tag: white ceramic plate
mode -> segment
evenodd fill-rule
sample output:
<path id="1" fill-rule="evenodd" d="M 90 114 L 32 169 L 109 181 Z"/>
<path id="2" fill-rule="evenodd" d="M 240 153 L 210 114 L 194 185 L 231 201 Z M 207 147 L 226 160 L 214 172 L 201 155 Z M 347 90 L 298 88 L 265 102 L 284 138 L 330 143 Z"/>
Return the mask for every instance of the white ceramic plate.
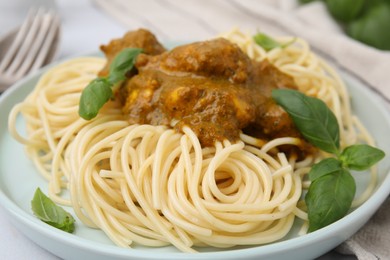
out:
<path id="1" fill-rule="evenodd" d="M 174 247 L 154 248 L 137 247 L 133 249 L 126 249 L 117 247 L 107 238 L 103 232 L 85 227 L 81 222 L 77 220 L 76 233 L 70 234 L 56 229 L 40 221 L 33 216 L 30 207 L 30 202 L 37 187 L 47 192 L 47 183 L 37 172 L 25 154 L 22 146 L 11 138 L 7 130 L 8 115 L 13 105 L 23 100 L 33 87 L 45 69 L 21 81 L 3 94 L 0 99 L 0 203 L 6 210 L 10 219 L 20 231 L 39 245 L 56 255 L 66 259 L 214 259 L 296 259 L 312 259 L 325 253 L 341 243 L 356 232 L 375 212 L 390 193 L 390 177 L 389 173 L 390 163 L 389 157 L 390 151 L 390 116 L 380 99 L 361 83 L 348 75 L 344 75 L 344 79 L 347 81 L 352 98 L 353 110 L 373 135 L 381 149 L 385 151 L 387 155 L 379 165 L 379 178 L 374 194 L 362 205 L 340 220 L 318 231 L 298 237 L 296 233 L 298 225 L 292 230 L 284 240 L 267 245 L 252 247 L 241 247 L 225 250 L 208 248 L 197 254 L 187 254 L 179 252 Z M 354 174 L 358 187 L 357 194 L 361 193 L 367 182 L 367 173 Z M 22 133 L 24 127 L 23 120 L 19 118 L 18 127 Z"/>

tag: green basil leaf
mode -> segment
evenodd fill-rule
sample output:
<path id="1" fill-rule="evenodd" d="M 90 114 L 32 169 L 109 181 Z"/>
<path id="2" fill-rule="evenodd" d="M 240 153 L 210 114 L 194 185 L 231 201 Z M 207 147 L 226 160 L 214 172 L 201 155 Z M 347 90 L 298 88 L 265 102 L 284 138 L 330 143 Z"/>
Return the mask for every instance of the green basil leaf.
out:
<path id="1" fill-rule="evenodd" d="M 280 43 L 276 41 L 272 38 L 265 34 L 261 33 L 257 33 L 253 38 L 256 43 L 257 44 L 264 48 L 267 51 L 277 47 L 280 47 Z"/>
<path id="2" fill-rule="evenodd" d="M 103 106 L 111 97 L 113 93 L 111 88 L 111 84 L 104 78 L 97 78 L 89 83 L 86 88 L 82 92 L 79 104 L 79 114 L 83 119 L 89 120 L 95 117 Z"/>
<path id="3" fill-rule="evenodd" d="M 339 126 L 336 118 L 332 111 L 330 110 L 322 100 L 313 97 L 309 97 L 298 91 L 290 89 L 274 89 L 272 92 L 272 96 L 275 101 L 279 105 L 290 115 L 295 125 L 306 140 L 315 146 L 323 150 L 324 151 L 338 155 L 339 153 Z"/>
<path id="4" fill-rule="evenodd" d="M 308 210 L 309 226 L 309 232 L 317 230 L 326 226 L 342 218 L 348 213 L 355 195 L 356 187 L 355 181 L 349 172 L 345 169 L 341 168 L 339 171 L 327 174 L 314 180 L 311 184 L 305 198 Z"/>
<path id="5" fill-rule="evenodd" d="M 135 61 L 137 57 L 143 50 L 139 48 L 126 48 L 119 52 L 113 60 L 110 66 L 109 77 L 108 75 L 108 80 L 111 84 L 115 84 L 125 79 L 125 77 L 126 73 L 132 69 L 134 65 Z"/>
<path id="6" fill-rule="evenodd" d="M 31 205 L 34 215 L 44 222 L 52 226 L 67 232 L 72 233 L 75 228 L 74 223 L 75 221 L 71 214 L 67 212 L 62 208 L 58 206 L 49 198 L 38 188 L 35 193 L 32 202 L 31 200 Z"/>
<path id="7" fill-rule="evenodd" d="M 79 116 L 85 119 L 89 120 L 95 117 L 106 102 L 112 97 L 113 93 L 112 87 L 119 82 L 125 80 L 126 73 L 132 69 L 134 65 L 135 61 L 137 57 L 142 51 L 142 49 L 136 48 L 125 48 L 117 54 L 110 65 L 110 69 L 109 74 L 107 78 L 97 78 L 91 82 L 90 82 L 88 86 L 84 89 L 80 98 L 79 107 Z"/>
<path id="8" fill-rule="evenodd" d="M 309 177 L 311 181 L 315 181 L 318 177 L 319 178 L 328 174 L 333 174 L 339 172 L 342 168 L 342 164 L 338 159 L 332 158 L 326 158 L 312 166 L 312 167 L 309 173 Z"/>
<path id="9" fill-rule="evenodd" d="M 345 167 L 354 170 L 365 170 L 369 168 L 375 164 L 379 161 L 384 158 L 385 154 L 382 150 L 376 148 L 365 144 L 361 144 L 357 145 L 353 145 L 345 148 L 340 155 L 340 159 Z"/>
<path id="10" fill-rule="evenodd" d="M 269 36 L 263 33 L 257 33 L 257 34 L 253 36 L 253 38 L 256 43 L 267 51 L 269 51 L 275 48 L 284 48 L 291 44 L 295 41 L 295 38 L 292 40 L 286 43 L 281 43 L 275 40 Z"/>

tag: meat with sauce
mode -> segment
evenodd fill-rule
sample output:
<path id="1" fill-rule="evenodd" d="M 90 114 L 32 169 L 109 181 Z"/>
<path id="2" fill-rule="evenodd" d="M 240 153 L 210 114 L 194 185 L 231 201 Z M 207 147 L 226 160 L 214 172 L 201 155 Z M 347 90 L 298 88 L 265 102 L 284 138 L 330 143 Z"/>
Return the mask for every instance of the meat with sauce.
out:
<path id="1" fill-rule="evenodd" d="M 274 102 L 271 96 L 272 90 L 278 88 L 287 88 L 296 89 L 293 79 L 280 71 L 267 61 L 259 62 L 252 60 L 236 45 L 223 38 L 183 45 L 162 53 L 154 52 L 146 52 L 138 56 L 135 66 L 137 74 L 128 79 L 123 85 L 119 94 L 123 103 L 123 112 L 128 116 L 128 120 L 132 123 L 159 125 L 171 125 L 180 132 L 183 126 L 188 126 L 197 134 L 202 146 L 211 146 L 217 141 L 221 141 L 225 139 L 232 141 L 238 140 L 241 131 L 266 140 L 286 136 L 300 137 L 287 113 Z M 156 42 L 151 44 L 156 47 Z"/>

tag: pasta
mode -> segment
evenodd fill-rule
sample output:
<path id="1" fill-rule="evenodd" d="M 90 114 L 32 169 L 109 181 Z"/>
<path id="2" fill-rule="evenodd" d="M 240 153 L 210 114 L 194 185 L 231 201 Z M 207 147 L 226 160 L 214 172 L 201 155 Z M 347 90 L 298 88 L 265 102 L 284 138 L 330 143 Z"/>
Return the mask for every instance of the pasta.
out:
<path id="1" fill-rule="evenodd" d="M 278 147 L 286 144 L 297 145 L 300 140 L 292 137 L 278 138 L 265 143 L 242 133 L 237 144 L 227 141 L 219 142 L 213 147 L 202 147 L 195 133 L 188 126 L 180 133 L 166 126 L 131 125 L 122 114 L 120 105 L 114 100 L 106 104 L 96 118 L 87 122 L 78 116 L 78 104 L 82 89 L 93 79 L 104 65 L 104 58 L 75 58 L 52 68 L 45 73 L 29 96 L 11 111 L 9 119 L 9 129 L 12 136 L 26 147 L 27 153 L 39 171 L 48 181 L 49 197 L 59 204 L 71 206 L 82 223 L 91 227 L 102 229 L 118 246 L 129 247 L 133 243 L 154 247 L 173 245 L 183 252 L 196 252 L 194 246 L 210 246 L 224 248 L 240 245 L 258 245 L 275 241 L 284 237 L 290 230 L 296 217 L 307 222 L 307 215 L 301 202 L 304 191 L 308 184 L 305 177 L 313 163 L 327 154 L 309 156 L 301 161 L 278 151 Z M 267 59 L 282 71 L 293 77 L 302 92 L 323 99 L 334 112 L 340 124 L 342 147 L 354 143 L 359 139 L 371 144 L 373 140 L 351 113 L 347 92 L 343 82 L 332 68 L 311 52 L 306 42 L 296 37 L 294 44 L 282 49 L 278 48 L 267 52 L 253 42 L 251 37 L 237 30 L 221 35 L 237 44 L 253 59 Z M 17 132 L 15 123 L 19 114 L 23 114 L 28 136 L 24 137 Z M 363 202 L 375 185 L 375 169 L 373 169 L 371 181 L 362 197 L 357 199 L 355 204 Z M 306 226 L 301 229 L 304 234 Z"/>

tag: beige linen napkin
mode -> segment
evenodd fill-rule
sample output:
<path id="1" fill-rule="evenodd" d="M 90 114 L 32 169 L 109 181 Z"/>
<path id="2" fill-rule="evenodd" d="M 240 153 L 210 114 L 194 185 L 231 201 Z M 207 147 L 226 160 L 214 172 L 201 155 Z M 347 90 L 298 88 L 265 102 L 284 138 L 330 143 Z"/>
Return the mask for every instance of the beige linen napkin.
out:
<path id="1" fill-rule="evenodd" d="M 235 26 L 253 33 L 259 30 L 274 35 L 296 35 L 308 40 L 315 51 L 338 65 L 340 70 L 345 70 L 353 74 L 385 100 L 390 108 L 390 52 L 377 50 L 351 39 L 344 34 L 338 25 L 329 15 L 323 2 L 319 1 L 302 6 L 298 4 L 296 0 L 215 0 L 211 1 L 203 0 L 146 0 L 138 1 L 116 0 L 94 0 L 95 4 L 120 22 L 129 30 L 144 27 L 149 29 L 155 33 L 162 42 L 179 42 L 206 39 L 231 29 Z M 354 254 L 360 259 L 390 259 L 390 199 L 389 198 L 371 220 L 356 234 L 339 247 L 338 251 L 347 254 Z"/>
<path id="2" fill-rule="evenodd" d="M 390 198 L 388 198 L 381 207 L 365 226 L 352 237 L 339 246 L 337 249 L 340 253 L 349 254 L 355 254 L 358 259 L 370 260 L 374 260 L 381 259 L 381 260 L 390 259 Z"/>

